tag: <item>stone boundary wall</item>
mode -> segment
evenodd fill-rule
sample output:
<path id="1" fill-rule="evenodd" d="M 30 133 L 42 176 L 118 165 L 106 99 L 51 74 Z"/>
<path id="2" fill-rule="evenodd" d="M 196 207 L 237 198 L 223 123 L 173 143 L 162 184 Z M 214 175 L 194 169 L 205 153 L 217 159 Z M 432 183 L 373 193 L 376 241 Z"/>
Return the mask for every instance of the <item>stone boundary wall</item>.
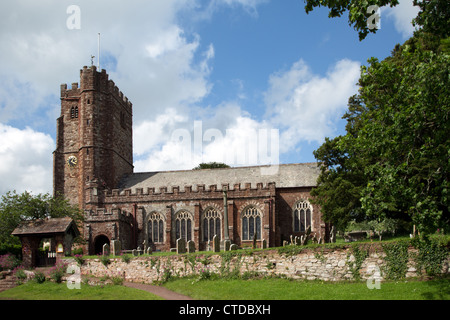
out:
<path id="1" fill-rule="evenodd" d="M 255 272 L 270 275 L 284 276 L 295 279 L 334 281 L 353 280 L 354 278 L 349 266 L 355 259 L 350 248 L 324 251 L 307 249 L 297 254 L 289 255 L 273 250 L 256 251 L 249 254 L 245 252 L 232 255 L 214 254 L 210 255 L 200 254 L 161 256 L 153 256 L 134 257 L 127 263 L 121 257 L 111 258 L 109 263 L 106 267 L 100 259 L 87 259 L 81 267 L 81 274 L 97 277 L 109 276 L 114 277 L 123 277 L 125 281 L 150 284 L 154 281 L 161 281 L 168 272 L 178 276 L 199 275 L 203 272 L 213 272 L 219 274 L 239 269 L 241 275 L 246 272 Z M 384 252 L 371 252 L 362 264 L 359 272 L 361 280 L 383 280 L 383 269 L 386 263 L 384 259 Z M 415 261 L 409 260 L 406 278 L 420 276 L 415 267 Z M 443 265 L 442 273 L 449 273 L 450 258 Z M 409 248 L 410 252 L 416 250 Z"/>

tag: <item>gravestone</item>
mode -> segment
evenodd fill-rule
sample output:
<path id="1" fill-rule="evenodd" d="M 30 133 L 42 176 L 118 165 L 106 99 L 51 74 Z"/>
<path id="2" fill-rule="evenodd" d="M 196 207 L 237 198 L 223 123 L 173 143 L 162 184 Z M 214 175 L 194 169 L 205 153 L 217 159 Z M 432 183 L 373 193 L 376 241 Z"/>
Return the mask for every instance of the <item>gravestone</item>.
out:
<path id="1" fill-rule="evenodd" d="M 287 240 L 283 240 L 283 245 L 284 247 L 289 245 L 289 242 Z"/>
<path id="2" fill-rule="evenodd" d="M 224 251 L 228 251 L 230 250 L 231 242 L 230 240 L 224 240 Z"/>
<path id="3" fill-rule="evenodd" d="M 186 242 L 184 238 L 179 238 L 176 242 L 176 249 L 178 254 L 181 254 L 186 253 Z"/>
<path id="4" fill-rule="evenodd" d="M 218 236 L 216 234 L 213 238 L 213 252 L 220 252 L 220 240 Z"/>
<path id="5" fill-rule="evenodd" d="M 117 256 L 120 255 L 121 251 L 121 242 L 118 240 L 111 240 L 111 253 L 113 256 Z"/>
<path id="6" fill-rule="evenodd" d="M 109 245 L 105 243 L 103 246 L 102 251 L 103 256 L 108 256 L 110 252 L 110 247 Z"/>
<path id="7" fill-rule="evenodd" d="M 230 251 L 233 251 L 238 249 L 238 246 L 235 244 L 231 244 L 230 247 Z"/>
<path id="8" fill-rule="evenodd" d="M 262 249 L 266 249 L 267 247 L 267 241 L 264 239 L 263 238 L 262 245 Z"/>
<path id="9" fill-rule="evenodd" d="M 148 246 L 146 252 L 146 254 L 151 255 L 152 253 L 152 247 L 150 246 Z"/>
<path id="10" fill-rule="evenodd" d="M 188 253 L 194 253 L 195 251 L 195 242 L 191 240 L 190 239 L 187 243 L 187 247 Z"/>

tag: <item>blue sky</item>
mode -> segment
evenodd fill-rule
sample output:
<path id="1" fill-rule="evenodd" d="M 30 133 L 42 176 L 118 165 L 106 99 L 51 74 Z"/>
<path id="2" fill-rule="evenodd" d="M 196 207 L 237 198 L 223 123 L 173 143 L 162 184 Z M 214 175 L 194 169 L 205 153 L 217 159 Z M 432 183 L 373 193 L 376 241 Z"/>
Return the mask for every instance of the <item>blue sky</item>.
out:
<path id="1" fill-rule="evenodd" d="M 402 43 L 412 35 L 413 29 L 410 23 L 417 11 L 409 0 L 404 0 L 395 8 L 381 8 L 381 29 L 360 42 L 356 31 L 348 25 L 346 13 L 341 19 L 330 19 L 326 8 L 318 8 L 306 15 L 303 0 L 184 0 L 82 1 L 23 0 L 0 2 L 0 195 L 10 190 L 52 193 L 52 153 L 55 148 L 56 118 L 60 115 L 59 84 L 79 82 L 79 69 L 91 63 L 90 55 L 97 55 L 97 33 L 101 33 L 101 65 L 134 105 L 134 150 L 135 172 L 148 171 L 190 169 L 201 162 L 220 161 L 233 166 L 309 162 L 315 161 L 312 151 L 318 148 L 325 137 L 333 137 L 343 133 L 345 123 L 341 120 L 349 97 L 356 92 L 360 66 L 373 56 L 382 59 L 389 55 L 395 44 Z M 68 10 L 71 5 L 76 5 L 79 12 Z"/>

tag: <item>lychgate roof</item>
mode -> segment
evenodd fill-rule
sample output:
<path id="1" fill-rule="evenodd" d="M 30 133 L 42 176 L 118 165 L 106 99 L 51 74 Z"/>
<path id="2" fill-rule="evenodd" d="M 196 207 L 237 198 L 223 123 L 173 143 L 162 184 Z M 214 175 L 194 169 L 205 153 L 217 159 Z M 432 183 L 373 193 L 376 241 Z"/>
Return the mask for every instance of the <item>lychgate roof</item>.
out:
<path id="1" fill-rule="evenodd" d="M 252 188 L 256 188 L 258 183 L 268 184 L 274 182 L 277 188 L 308 187 L 312 187 L 317 186 L 317 179 L 320 173 L 320 169 L 316 163 L 303 163 L 301 164 L 286 164 L 274 166 L 265 166 L 243 167 L 196 170 L 170 171 L 139 173 L 134 173 L 127 176 L 123 179 L 119 187 L 121 190 L 128 189 L 134 190 L 138 188 L 153 188 L 157 189 L 163 187 L 167 187 L 169 191 L 174 187 L 179 187 L 181 192 L 187 186 L 192 186 L 192 190 L 196 190 L 197 185 L 205 185 L 206 188 L 212 185 L 216 185 L 218 190 L 222 190 L 222 185 L 228 184 L 231 191 L 235 184 L 241 183 L 241 187 L 250 182 Z"/>
<path id="2" fill-rule="evenodd" d="M 50 219 L 38 220 L 27 221 L 20 224 L 11 234 L 17 236 L 34 235 L 42 235 L 73 232 L 77 236 L 79 235 L 79 231 L 73 219 L 66 217 L 61 218 L 54 218 Z"/>

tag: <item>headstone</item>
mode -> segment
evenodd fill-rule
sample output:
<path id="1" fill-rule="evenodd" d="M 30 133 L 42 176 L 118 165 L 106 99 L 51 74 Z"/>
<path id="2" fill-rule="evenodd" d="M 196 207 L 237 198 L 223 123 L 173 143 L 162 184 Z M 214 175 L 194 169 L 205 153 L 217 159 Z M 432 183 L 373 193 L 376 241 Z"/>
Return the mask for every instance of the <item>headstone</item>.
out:
<path id="1" fill-rule="evenodd" d="M 144 240 L 142 244 L 143 244 L 143 251 L 146 252 L 147 248 L 147 244 L 148 244 L 147 240 Z"/>
<path id="2" fill-rule="evenodd" d="M 283 245 L 284 247 L 289 245 L 289 242 L 287 240 L 283 240 Z"/>
<path id="3" fill-rule="evenodd" d="M 152 247 L 150 246 L 148 246 L 146 252 L 146 254 L 151 255 L 152 253 Z"/>
<path id="4" fill-rule="evenodd" d="M 233 251 L 238 249 L 238 246 L 235 244 L 231 244 L 230 247 L 230 251 Z"/>
<path id="5" fill-rule="evenodd" d="M 121 242 L 118 240 L 111 240 L 111 254 L 114 256 L 120 255 L 121 249 Z"/>
<path id="6" fill-rule="evenodd" d="M 103 246 L 102 251 L 103 256 L 108 256 L 110 253 L 110 247 L 109 245 L 105 243 Z"/>
<path id="7" fill-rule="evenodd" d="M 231 242 L 230 240 L 224 240 L 224 251 L 228 251 L 230 250 Z"/>
<path id="8" fill-rule="evenodd" d="M 266 249 L 267 247 L 267 241 L 264 239 L 263 238 L 262 245 L 262 249 Z"/>
<path id="9" fill-rule="evenodd" d="M 176 249 L 178 254 L 181 254 L 186 253 L 186 242 L 184 238 L 178 238 L 176 242 Z"/>
<path id="10" fill-rule="evenodd" d="M 140 246 L 138 246 L 137 250 L 137 254 L 138 256 L 142 254 L 142 250 Z"/>
<path id="11" fill-rule="evenodd" d="M 213 252 L 220 252 L 220 240 L 218 236 L 216 235 L 214 235 L 213 240 Z"/>
<path id="12" fill-rule="evenodd" d="M 187 247 L 188 253 L 194 253 L 195 251 L 195 242 L 191 240 L 190 239 L 187 243 Z"/>
<path id="13" fill-rule="evenodd" d="M 294 236 L 292 235 L 290 235 L 290 244 L 293 245 L 295 244 Z"/>

